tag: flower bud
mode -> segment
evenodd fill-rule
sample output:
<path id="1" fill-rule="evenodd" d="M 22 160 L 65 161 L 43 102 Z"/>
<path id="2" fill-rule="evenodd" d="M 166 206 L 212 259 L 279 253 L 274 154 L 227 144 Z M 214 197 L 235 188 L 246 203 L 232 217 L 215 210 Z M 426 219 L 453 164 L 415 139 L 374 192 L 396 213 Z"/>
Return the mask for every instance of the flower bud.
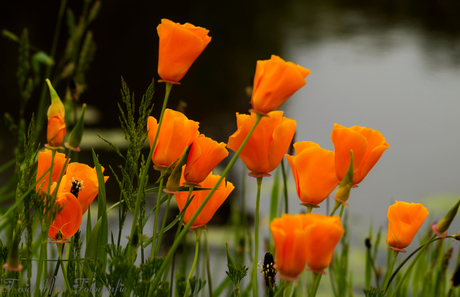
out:
<path id="1" fill-rule="evenodd" d="M 51 104 L 48 110 L 47 115 L 48 119 L 55 116 L 59 116 L 64 117 L 65 113 L 65 108 L 57 93 L 51 83 L 49 79 L 46 79 L 50 92 L 51 100 Z"/>
<path id="2" fill-rule="evenodd" d="M 24 268 L 23 267 L 20 263 L 19 246 L 20 241 L 20 237 L 18 233 L 16 231 L 15 233 L 12 245 L 9 251 L 7 263 L 3 264 L 3 268 L 12 271 L 20 271 Z M 22 224 L 19 221 L 18 224 Z"/>
<path id="3" fill-rule="evenodd" d="M 79 119 L 69 136 L 68 142 L 65 145 L 67 148 L 76 151 L 80 151 L 79 147 L 82 139 L 84 128 L 84 117 L 86 106 L 86 104 L 83 104 L 81 114 Z"/>
<path id="4" fill-rule="evenodd" d="M 336 199 L 340 202 L 343 203 L 347 201 L 349 197 L 351 188 L 352 188 L 353 184 L 353 150 L 350 150 L 350 162 L 348 170 L 345 175 L 340 184 L 335 194 Z"/>
<path id="5" fill-rule="evenodd" d="M 436 232 L 437 230 L 438 236 L 439 236 L 446 232 L 450 225 L 454 219 L 456 215 L 460 204 L 460 199 L 449 212 L 441 219 L 437 225 Z"/>
<path id="6" fill-rule="evenodd" d="M 192 145 L 189 145 L 183 152 L 182 156 L 181 157 L 177 163 L 174 169 L 169 177 L 166 185 L 166 189 L 163 190 L 167 193 L 176 193 L 180 185 L 181 178 L 182 172 L 182 167 L 186 164 L 188 157 L 189 152 Z"/>

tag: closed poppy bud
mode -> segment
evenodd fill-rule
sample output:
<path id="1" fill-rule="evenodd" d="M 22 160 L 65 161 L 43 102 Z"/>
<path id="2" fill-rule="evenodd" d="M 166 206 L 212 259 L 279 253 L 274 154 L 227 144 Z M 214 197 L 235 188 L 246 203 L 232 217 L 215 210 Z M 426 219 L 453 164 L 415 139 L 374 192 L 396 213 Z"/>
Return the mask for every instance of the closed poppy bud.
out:
<path id="1" fill-rule="evenodd" d="M 86 212 L 88 208 L 97 195 L 98 193 L 98 187 L 99 187 L 96 169 L 89 166 L 81 163 L 73 162 L 68 165 L 66 174 L 63 178 L 60 184 L 59 188 L 58 193 L 65 193 L 69 192 L 73 194 L 78 200 L 81 206 L 83 215 Z M 104 181 L 106 182 L 109 177 L 104 175 Z M 104 169 L 101 165 L 102 173 Z"/>
<path id="2" fill-rule="evenodd" d="M 157 30 L 159 37 L 159 50 L 158 73 L 162 80 L 170 82 L 177 82 L 181 80 L 192 64 L 210 42 L 212 37 L 208 36 L 209 30 L 201 27 L 197 27 L 188 23 L 183 24 L 175 23 L 167 19 L 162 19 L 160 25 L 158 25 Z"/>
<path id="3" fill-rule="evenodd" d="M 387 238 L 386 242 L 392 249 L 405 252 L 404 248 L 410 245 L 415 235 L 425 220 L 429 213 L 427 209 L 422 204 L 416 203 L 410 203 L 398 201 L 389 207 L 387 214 L 389 222 Z"/>
<path id="4" fill-rule="evenodd" d="M 51 223 L 48 235 L 50 239 L 56 242 L 68 242 L 67 239 L 73 236 L 79 229 L 81 224 L 82 218 L 82 210 L 80 204 L 78 200 L 74 195 L 69 192 L 64 193 L 58 193 L 58 196 L 56 200 L 56 205 L 63 209 L 59 212 L 56 216 L 53 222 Z"/>
<path id="5" fill-rule="evenodd" d="M 460 203 L 460 199 L 454 206 L 439 222 L 435 227 L 434 230 L 436 232 L 438 236 L 444 237 L 448 234 L 446 232 L 454 219 L 457 213 Z"/>
<path id="6" fill-rule="evenodd" d="M 210 221 L 214 214 L 227 198 L 234 188 L 232 183 L 223 179 L 217 189 L 212 195 L 198 216 L 197 216 L 190 229 L 198 228 L 204 226 Z M 198 191 L 193 191 L 191 197 L 195 196 L 187 208 L 184 217 L 184 223 L 188 223 L 191 218 L 195 213 L 207 196 L 210 190 L 202 190 Z M 221 177 L 218 175 L 212 175 L 212 172 L 204 181 L 199 184 L 202 188 L 212 188 Z M 175 194 L 176 202 L 181 212 L 187 202 L 188 192 L 182 191 Z M 182 185 L 185 181 L 182 176 L 181 183 Z"/>
<path id="7" fill-rule="evenodd" d="M 262 117 L 258 125 L 255 129 L 242 151 L 240 157 L 250 171 L 249 175 L 255 177 L 270 176 L 269 172 L 273 171 L 279 164 L 284 156 L 294 136 L 296 125 L 296 121 L 288 118 L 282 117 L 283 113 L 282 111 L 269 112 L 267 117 Z M 228 148 L 236 152 L 252 128 L 256 118 L 256 113 L 251 112 L 251 115 L 241 114 L 237 113 L 237 131 L 229 137 Z"/>
<path id="8" fill-rule="evenodd" d="M 79 119 L 69 136 L 68 142 L 65 145 L 67 148 L 76 151 L 80 151 L 79 147 L 83 136 L 84 126 L 84 116 L 86 108 L 86 104 L 83 104 L 81 114 Z"/>
<path id="9" fill-rule="evenodd" d="M 20 271 L 23 269 L 23 265 L 20 264 L 20 255 L 19 246 L 21 238 L 20 233 L 21 232 L 15 232 L 13 237 L 13 241 L 9 249 L 7 261 L 6 263 L 2 265 L 3 268 L 8 270 L 11 271 Z M 17 221 L 16 227 L 20 227 L 19 228 L 15 230 L 19 230 L 20 229 L 21 221 Z"/>
<path id="10" fill-rule="evenodd" d="M 305 79 L 311 72 L 311 71 L 291 62 L 287 62 L 275 55 L 272 55 L 270 60 L 261 60 L 257 61 L 256 69 L 254 79 L 251 103 L 254 110 L 259 112 L 266 113 L 276 110 L 299 89 L 306 84 Z"/>
<path id="11" fill-rule="evenodd" d="M 332 131 L 331 138 L 335 148 L 335 162 L 337 178 L 342 181 L 350 165 L 350 150 L 353 150 L 353 154 L 354 158 L 353 163 L 353 185 L 359 184 L 378 161 L 383 153 L 389 146 L 385 139 L 379 131 L 368 128 L 357 126 L 347 128 L 337 124 L 334 124 L 334 128 Z"/>
<path id="12" fill-rule="evenodd" d="M 181 156 L 186 147 L 190 145 L 199 135 L 198 129 L 199 123 L 188 119 L 185 115 L 177 111 L 166 109 L 164 113 L 162 125 L 152 157 L 153 164 L 155 169 L 159 170 L 167 167 L 178 160 Z M 152 146 L 157 132 L 158 124 L 156 119 L 150 116 L 147 123 L 148 135 L 150 146 Z"/>
<path id="13" fill-rule="evenodd" d="M 308 141 L 294 143 L 294 145 L 296 156 L 286 155 L 285 156 L 291 167 L 295 182 L 298 196 L 303 203 L 318 205 L 327 198 L 330 193 L 335 189 L 339 182 L 336 176 L 335 167 L 334 152 L 321 148 L 318 144 Z"/>
<path id="14" fill-rule="evenodd" d="M 184 178 L 187 183 L 201 183 L 209 174 L 228 154 L 225 143 L 219 143 L 201 134 L 193 143 L 188 157 L 184 172 Z"/>
<path id="15" fill-rule="evenodd" d="M 36 191 L 39 191 L 39 195 L 48 191 L 48 186 L 50 178 L 50 174 L 49 172 L 40 180 L 39 180 L 42 175 L 51 167 L 52 154 L 52 150 L 45 149 L 45 152 L 39 152 L 38 157 L 38 165 L 36 179 L 38 181 L 36 185 Z M 64 166 L 66 158 L 65 154 L 57 152 L 56 151 L 53 163 L 53 167 L 51 175 L 51 182 L 57 182 L 60 175 Z"/>
<path id="16" fill-rule="evenodd" d="M 58 148 L 62 145 L 66 132 L 66 126 L 64 117 L 65 115 L 65 109 L 63 104 L 52 85 L 48 78 L 46 81 L 49 87 L 51 99 L 51 104 L 48 110 L 47 115 L 48 119 L 47 132 L 47 136 L 48 146 L 51 148 Z"/>
<path id="17" fill-rule="evenodd" d="M 47 115 L 48 119 L 55 116 L 59 116 L 64 117 L 65 115 L 65 108 L 57 93 L 51 83 L 49 79 L 45 79 L 48 85 L 50 91 L 51 103 L 50 107 L 48 108 Z"/>
<path id="18" fill-rule="evenodd" d="M 326 216 L 319 214 L 308 214 L 306 222 L 307 225 L 306 230 L 307 231 L 306 235 L 309 239 L 305 251 L 307 255 L 307 263 L 311 270 L 318 273 L 322 273 L 324 269 L 330 265 L 335 248 L 345 231 L 342 226 L 339 216 Z"/>

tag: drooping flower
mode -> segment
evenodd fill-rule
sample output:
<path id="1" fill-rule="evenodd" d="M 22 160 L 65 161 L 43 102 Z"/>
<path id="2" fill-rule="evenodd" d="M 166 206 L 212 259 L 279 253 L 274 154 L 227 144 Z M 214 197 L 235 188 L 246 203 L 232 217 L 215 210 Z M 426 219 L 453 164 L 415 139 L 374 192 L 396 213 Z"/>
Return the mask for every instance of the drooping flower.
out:
<path id="1" fill-rule="evenodd" d="M 199 133 L 198 131 L 199 123 L 188 119 L 183 113 L 169 109 L 166 109 L 163 116 L 163 120 L 161 128 L 155 148 L 152 157 L 154 168 L 159 170 L 167 167 L 178 160 L 181 156 L 184 150 L 198 137 Z M 152 146 L 157 132 L 158 125 L 157 121 L 154 117 L 150 116 L 147 123 L 148 135 L 150 146 Z"/>
<path id="2" fill-rule="evenodd" d="M 177 82 L 181 80 L 197 57 L 199 56 L 212 39 L 208 36 L 209 30 L 201 27 L 197 27 L 188 23 L 183 24 L 175 23 L 167 19 L 162 19 L 160 25 L 158 25 L 157 30 L 159 37 L 159 49 L 158 72 L 162 80 L 170 82 Z"/>
<path id="3" fill-rule="evenodd" d="M 275 267 L 279 272 L 279 277 L 291 281 L 297 280 L 299 274 L 303 272 L 307 263 L 313 272 L 321 272 L 330 264 L 335 246 L 340 240 L 344 232 L 339 217 L 330 217 L 317 214 L 301 214 L 295 215 L 283 214 L 281 218 L 275 218 L 270 224 L 270 228 L 273 238 L 275 246 Z"/>
<path id="4" fill-rule="evenodd" d="M 52 155 L 52 151 L 47 149 L 43 152 L 39 152 L 38 157 L 38 165 L 36 179 L 38 182 L 36 185 L 36 190 L 40 194 L 44 193 L 48 191 L 50 174 L 49 172 L 39 181 L 40 177 L 49 169 L 51 165 Z M 56 152 L 53 163 L 53 167 L 51 175 L 51 182 L 57 182 L 61 172 L 64 166 L 66 158 L 65 154 Z"/>
<path id="5" fill-rule="evenodd" d="M 187 183 L 194 183 L 198 184 L 204 180 L 214 168 L 218 164 L 226 157 L 228 156 L 228 152 L 226 148 L 226 144 L 222 142 L 219 143 L 201 134 L 193 143 L 190 151 L 188 157 L 184 172 L 184 178 Z"/>
<path id="6" fill-rule="evenodd" d="M 251 103 L 254 110 L 259 112 L 266 113 L 276 110 L 299 89 L 306 84 L 305 79 L 311 72 L 311 71 L 291 62 L 287 62 L 275 55 L 272 55 L 270 60 L 259 60 L 257 63 L 254 79 Z"/>
<path id="7" fill-rule="evenodd" d="M 255 129 L 241 153 L 240 157 L 246 166 L 251 172 L 248 174 L 255 177 L 264 176 L 270 176 L 269 172 L 273 171 L 279 164 L 284 156 L 294 136 L 296 125 L 296 121 L 288 118 L 282 117 L 283 113 L 282 111 L 269 112 L 267 117 L 262 117 L 258 125 Z M 237 113 L 237 130 L 234 134 L 230 136 L 227 147 L 236 152 L 246 137 L 253 126 L 257 115 L 252 111 L 250 115 Z"/>
<path id="8" fill-rule="evenodd" d="M 350 150 L 353 150 L 354 159 L 353 164 L 353 184 L 355 185 L 360 183 L 377 162 L 383 153 L 389 146 L 385 139 L 379 131 L 368 128 L 357 126 L 347 128 L 337 124 L 335 124 L 331 134 L 331 138 L 335 148 L 335 162 L 337 178 L 342 181 L 350 165 Z"/>
<path id="9" fill-rule="evenodd" d="M 51 223 L 48 235 L 51 240 L 58 242 L 66 242 L 66 240 L 74 235 L 79 229 L 81 224 L 82 218 L 82 208 L 79 201 L 71 192 L 59 193 L 56 200 L 56 206 L 62 208 L 60 212 L 56 216 L 53 222 Z"/>
<path id="10" fill-rule="evenodd" d="M 59 188 L 58 193 L 72 193 L 78 200 L 81 206 L 82 214 L 86 212 L 88 208 L 97 195 L 99 190 L 99 185 L 97 176 L 96 169 L 89 166 L 81 163 L 73 162 L 68 165 L 66 174 L 63 178 L 60 184 Z M 106 182 L 109 177 L 104 175 L 104 182 Z M 101 165 L 102 173 L 104 169 Z"/>
<path id="11" fill-rule="evenodd" d="M 294 147 L 296 152 L 296 156 L 292 156 L 287 154 L 285 156 L 289 163 L 293 174 L 296 185 L 297 193 L 300 199 L 304 203 L 317 205 L 327 198 L 330 193 L 335 189 L 339 182 L 336 176 L 335 169 L 335 165 L 334 152 L 321 148 L 318 144 L 308 141 L 294 143 Z"/>
<path id="12" fill-rule="evenodd" d="M 389 222 L 387 238 L 386 242 L 392 249 L 405 252 L 404 248 L 410 245 L 415 235 L 425 220 L 429 213 L 427 209 L 421 203 L 410 203 L 399 201 L 389 207 L 387 214 Z"/>
<path id="13" fill-rule="evenodd" d="M 47 133 L 48 148 L 58 148 L 62 145 L 66 132 L 66 126 L 64 117 L 65 115 L 65 109 L 63 104 L 52 85 L 48 78 L 46 81 L 50 90 L 51 100 L 51 104 L 48 110 L 47 115 L 48 118 Z"/>
<path id="14" fill-rule="evenodd" d="M 201 227 L 205 225 L 210 221 L 214 214 L 227 198 L 233 190 L 234 188 L 233 184 L 224 178 L 205 206 L 192 224 L 191 229 Z M 186 210 L 184 218 L 184 223 L 188 223 L 191 218 L 195 213 L 210 191 L 211 190 L 202 190 L 198 191 L 193 191 L 190 197 L 195 196 Z M 213 175 L 210 173 L 203 182 L 198 184 L 203 188 L 212 188 L 221 177 L 218 175 Z M 188 196 L 188 192 L 182 191 L 175 194 L 176 201 L 180 211 L 184 208 Z M 185 179 L 182 176 L 181 183 L 185 183 Z"/>

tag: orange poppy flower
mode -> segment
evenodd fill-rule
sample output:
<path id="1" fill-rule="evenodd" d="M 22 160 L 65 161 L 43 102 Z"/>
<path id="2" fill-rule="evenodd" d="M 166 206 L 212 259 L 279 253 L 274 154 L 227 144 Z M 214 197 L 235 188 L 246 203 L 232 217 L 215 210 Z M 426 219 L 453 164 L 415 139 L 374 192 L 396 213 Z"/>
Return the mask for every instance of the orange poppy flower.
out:
<path id="1" fill-rule="evenodd" d="M 311 71 L 291 62 L 287 62 L 275 55 L 272 55 L 270 60 L 259 60 L 257 63 L 254 79 L 252 97 L 251 102 L 253 109 L 259 112 L 266 113 L 277 109 L 299 89 L 306 84 L 305 79 L 311 72 Z"/>
<path id="2" fill-rule="evenodd" d="M 58 194 L 56 202 L 56 206 L 62 207 L 62 209 L 51 224 L 48 235 L 53 241 L 60 242 L 68 242 L 66 240 L 74 235 L 79 229 L 81 224 L 82 218 L 82 209 L 78 200 L 73 194 L 68 192 Z"/>
<path id="3" fill-rule="evenodd" d="M 160 25 L 158 25 L 157 30 L 159 37 L 159 51 L 158 72 L 163 81 L 176 82 L 181 80 L 197 57 L 199 56 L 212 39 L 208 36 L 209 30 L 201 27 L 197 27 L 188 23 L 183 24 L 175 23 L 167 19 L 162 19 Z"/>
<path id="4" fill-rule="evenodd" d="M 199 133 L 198 131 L 199 123 L 188 119 L 183 113 L 169 109 L 166 109 L 163 116 L 163 120 L 160 133 L 152 157 L 152 159 L 155 169 L 166 168 L 180 158 L 184 150 L 198 137 Z M 147 123 L 148 135 L 150 146 L 152 146 L 157 132 L 158 125 L 157 121 L 154 117 L 150 116 Z"/>
<path id="5" fill-rule="evenodd" d="M 302 202 L 312 204 L 319 204 L 326 199 L 339 183 L 335 171 L 335 165 L 334 152 L 321 148 L 318 144 L 308 141 L 295 143 L 294 146 L 297 156 L 285 155 L 285 156 L 289 163 L 293 174 L 296 185 L 297 193 Z"/>
<path id="6" fill-rule="evenodd" d="M 214 214 L 227 198 L 234 188 L 233 184 L 224 178 L 219 186 L 202 210 L 193 223 L 190 229 L 201 227 L 207 224 L 213 216 Z M 185 212 L 184 223 L 188 223 L 189 221 L 208 194 L 210 190 L 203 190 L 199 191 L 193 191 L 191 197 L 195 196 Z M 204 188 L 212 188 L 221 177 L 218 175 L 212 175 L 212 171 L 199 185 Z M 188 195 L 188 191 L 181 191 L 175 194 L 176 200 L 180 211 L 184 208 Z M 181 181 L 182 185 L 185 181 L 182 174 Z"/>
<path id="7" fill-rule="evenodd" d="M 66 134 L 66 126 L 65 122 L 64 117 L 60 116 L 55 116 L 48 119 L 47 132 L 47 137 L 48 145 L 52 147 L 59 147 L 62 145 L 64 138 Z"/>
<path id="8" fill-rule="evenodd" d="M 282 117 L 283 111 L 274 111 L 269 113 L 267 117 L 262 117 L 258 125 L 255 129 L 240 155 L 240 157 L 250 171 L 249 175 L 254 177 L 265 176 L 270 176 L 268 173 L 272 171 L 278 166 L 287 150 L 294 136 L 296 125 L 296 121 L 288 118 Z M 256 114 L 252 111 L 250 115 L 237 113 L 237 130 L 234 134 L 230 136 L 227 147 L 236 152 L 248 134 L 255 122 Z"/>
<path id="9" fill-rule="evenodd" d="M 40 194 L 44 193 L 48 191 L 49 177 L 50 177 L 49 172 L 39 181 L 39 178 L 51 167 L 52 151 L 45 148 L 45 152 L 39 152 L 38 159 L 38 165 L 36 179 L 38 182 L 36 185 L 36 190 Z M 57 182 L 60 174 L 65 163 L 66 156 L 62 153 L 56 152 L 53 164 L 53 167 L 51 175 L 51 182 Z"/>
<path id="10" fill-rule="evenodd" d="M 405 252 L 404 248 L 410 245 L 415 235 L 425 220 L 429 213 L 427 209 L 422 204 L 416 203 L 409 203 L 400 201 L 396 201 L 395 204 L 391 205 L 388 210 L 387 215 L 389 221 L 387 239 L 386 241 L 393 249 Z"/>
<path id="11" fill-rule="evenodd" d="M 359 184 L 378 161 L 383 153 L 389 146 L 385 139 L 379 131 L 368 128 L 357 126 L 347 128 L 337 124 L 335 124 L 331 134 L 331 138 L 335 148 L 335 162 L 337 178 L 341 181 L 348 170 L 350 163 L 350 150 L 353 150 L 354 161 L 353 162 L 353 172 L 354 170 L 353 181 L 354 185 Z"/>
<path id="12" fill-rule="evenodd" d="M 281 218 L 275 218 L 270 224 L 270 228 L 273 238 L 275 246 L 275 267 L 280 273 L 280 278 L 291 281 L 297 280 L 298 275 L 302 273 L 307 263 L 313 271 L 320 272 L 329 266 L 336 245 L 340 240 L 344 232 L 339 217 L 330 217 L 317 214 L 301 214 L 295 215 L 283 214 Z"/>
<path id="13" fill-rule="evenodd" d="M 81 206 L 83 215 L 86 212 L 89 206 L 98 194 L 98 188 L 99 186 L 97 176 L 96 169 L 89 166 L 81 163 L 73 162 L 68 165 L 66 174 L 63 178 L 60 184 L 59 188 L 58 193 L 66 193 L 70 192 L 77 198 Z M 109 177 L 104 175 L 104 182 L 106 182 Z M 103 167 L 100 168 L 104 171 Z"/>
<path id="14" fill-rule="evenodd" d="M 184 172 L 184 178 L 187 183 L 200 183 L 207 177 L 214 167 L 221 162 L 224 158 L 228 156 L 228 152 L 226 148 L 226 144 L 222 142 L 219 143 L 201 134 L 193 143 L 189 153 Z"/>

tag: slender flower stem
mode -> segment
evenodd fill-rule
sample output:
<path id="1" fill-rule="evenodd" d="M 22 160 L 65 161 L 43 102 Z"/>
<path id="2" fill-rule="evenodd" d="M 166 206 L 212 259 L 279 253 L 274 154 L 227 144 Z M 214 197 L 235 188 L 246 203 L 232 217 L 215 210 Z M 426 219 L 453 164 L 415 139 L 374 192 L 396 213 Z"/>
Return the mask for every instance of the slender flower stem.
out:
<path id="1" fill-rule="evenodd" d="M 227 166 L 224 170 L 221 176 L 198 208 L 185 227 L 176 239 L 171 247 L 171 248 L 164 260 L 163 263 L 157 272 L 153 281 L 150 287 L 148 296 L 154 296 L 155 289 L 158 285 L 161 279 L 161 276 L 169 265 L 172 258 L 182 239 L 185 235 L 188 230 L 202 210 L 224 178 L 225 178 L 230 170 L 236 162 L 240 154 L 262 117 L 263 116 L 257 113 L 256 119 L 254 125 L 233 157 Z"/>
<path id="2" fill-rule="evenodd" d="M 387 269 L 387 270 L 383 284 L 384 284 L 383 287 L 385 288 L 389 287 L 390 281 L 390 277 L 392 274 L 395 262 L 396 262 L 397 255 L 399 254 L 399 251 L 394 250 L 393 253 L 393 258 L 391 262 L 390 261 L 390 265 Z"/>
<path id="3" fill-rule="evenodd" d="M 155 252 L 155 256 L 157 256 L 159 253 L 160 248 L 163 234 L 165 226 L 169 208 L 171 199 L 173 195 L 172 194 L 168 194 L 168 198 L 166 207 L 165 211 L 163 215 L 163 219 L 161 227 L 159 234 L 158 242 L 157 243 Z"/>
<path id="4" fill-rule="evenodd" d="M 313 272 L 313 277 L 311 286 L 310 291 L 309 297 L 315 297 L 321 280 L 322 275 L 321 273 Z"/>
<path id="5" fill-rule="evenodd" d="M 205 240 L 205 244 L 206 260 L 207 278 L 208 287 L 209 291 L 209 297 L 213 297 L 212 290 L 212 276 L 210 266 L 210 257 L 209 246 L 207 236 L 207 229 L 204 230 Z"/>
<path id="6" fill-rule="evenodd" d="M 184 295 L 184 297 L 188 296 L 188 292 L 190 287 L 189 284 L 191 277 L 192 276 L 196 266 L 199 254 L 200 246 L 200 235 L 201 229 L 196 229 L 195 231 L 194 229 L 196 236 L 196 243 L 194 260 L 190 271 L 186 281 L 186 289 Z"/>
<path id="7" fill-rule="evenodd" d="M 159 187 L 156 204 L 155 214 L 154 223 L 153 233 L 152 240 L 153 238 L 152 245 L 152 253 L 151 251 L 152 258 L 156 256 L 157 256 L 157 250 L 159 250 L 159 247 L 157 248 L 156 234 L 158 226 L 159 209 L 160 207 L 161 195 L 163 192 L 163 185 L 164 179 L 165 178 L 161 177 L 159 183 Z M 163 176 L 164 170 L 161 171 L 161 176 Z M 160 245 L 160 239 L 157 244 Z"/>
<path id="8" fill-rule="evenodd" d="M 254 220 L 255 241 L 254 244 L 255 246 L 254 257 L 252 275 L 252 284 L 253 296 L 256 297 L 258 296 L 258 292 L 257 271 L 258 258 L 259 240 L 259 207 L 260 203 L 261 187 L 263 177 L 258 177 L 257 180 L 257 193 L 256 204 Z"/>
<path id="9" fill-rule="evenodd" d="M 287 281 L 286 284 L 286 293 L 282 295 L 284 296 L 287 297 L 290 297 L 291 293 L 292 286 L 292 282 L 291 281 Z"/>
<path id="10" fill-rule="evenodd" d="M 70 292 L 72 291 L 72 288 L 70 286 L 65 268 L 63 264 L 62 263 L 62 253 L 64 248 L 64 244 L 62 243 L 56 243 L 58 249 L 59 261 L 58 263 L 61 263 L 61 268 L 64 278 L 65 285 L 67 290 Z"/>
<path id="11" fill-rule="evenodd" d="M 133 215 L 133 219 L 131 229 L 130 238 L 133 238 L 136 228 L 139 213 L 140 205 L 140 196 L 144 191 L 145 181 L 152 157 L 158 138 L 162 123 L 164 112 L 166 108 L 170 92 L 173 84 L 169 83 L 166 83 L 166 90 L 162 108 L 154 141 L 150 149 L 149 154 L 146 161 L 145 166 L 140 178 L 139 187 L 137 196 L 135 209 Z M 128 246 L 128 254 L 130 260 L 134 253 L 133 249 L 135 248 L 130 244 Z M 153 247 L 153 241 L 152 244 L 152 250 L 154 250 Z M 156 230 L 153 231 L 156 232 Z"/>
<path id="12" fill-rule="evenodd" d="M 310 214 L 312 211 L 313 207 L 314 206 L 310 205 L 305 206 L 307 207 L 307 214 Z"/>
<path id="13" fill-rule="evenodd" d="M 284 163 L 284 157 L 281 161 L 282 174 L 283 180 L 283 189 L 285 204 L 285 209 L 284 213 L 288 213 L 288 196 L 287 181 L 287 177 L 285 168 Z"/>

